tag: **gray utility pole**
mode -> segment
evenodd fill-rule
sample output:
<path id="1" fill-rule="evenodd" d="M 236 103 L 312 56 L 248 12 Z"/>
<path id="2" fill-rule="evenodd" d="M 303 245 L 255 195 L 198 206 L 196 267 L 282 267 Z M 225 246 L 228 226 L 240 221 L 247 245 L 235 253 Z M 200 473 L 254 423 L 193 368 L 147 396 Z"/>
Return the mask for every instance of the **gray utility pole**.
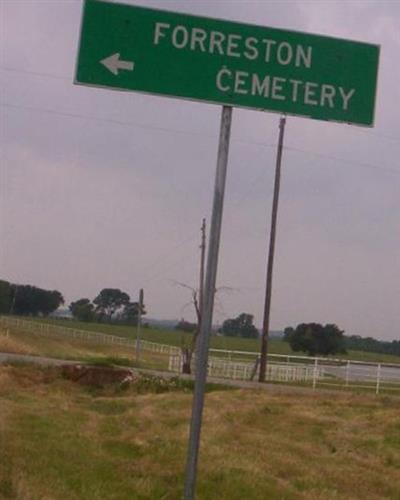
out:
<path id="1" fill-rule="evenodd" d="M 195 385 L 193 400 L 186 468 L 184 492 L 184 500 L 194 500 L 196 479 L 202 417 L 207 371 L 209 341 L 211 332 L 218 259 L 221 229 L 229 147 L 232 116 L 232 108 L 224 105 L 222 109 L 215 183 L 213 207 L 209 241 L 204 297 L 201 314 L 201 329 L 197 345 L 196 360 Z"/>
<path id="2" fill-rule="evenodd" d="M 270 319 L 270 314 L 272 287 L 273 269 L 276 233 L 277 218 L 280 186 L 281 168 L 281 164 L 283 148 L 283 144 L 286 116 L 281 116 L 279 126 L 279 136 L 276 160 L 275 178 L 272 209 L 270 238 L 267 268 L 266 287 L 263 322 L 261 340 L 260 370 L 259 373 L 259 382 L 265 382 L 266 378 L 267 357 L 268 347 L 268 342 Z"/>
<path id="3" fill-rule="evenodd" d="M 140 341 L 141 325 L 142 307 L 143 309 L 144 294 L 143 289 L 140 289 L 139 296 L 138 311 L 137 328 L 136 349 L 136 362 L 139 362 L 140 358 Z"/>

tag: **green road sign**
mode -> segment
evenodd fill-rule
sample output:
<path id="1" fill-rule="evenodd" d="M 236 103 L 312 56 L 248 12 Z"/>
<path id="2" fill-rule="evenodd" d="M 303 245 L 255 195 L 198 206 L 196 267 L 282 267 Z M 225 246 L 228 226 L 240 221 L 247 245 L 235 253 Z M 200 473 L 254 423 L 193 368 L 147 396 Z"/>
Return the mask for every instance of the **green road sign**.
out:
<path id="1" fill-rule="evenodd" d="M 129 90 L 235 106 L 260 109 L 310 117 L 315 119 L 330 120 L 372 126 L 373 122 L 379 54 L 379 46 L 333 38 L 189 15 L 97 0 L 85 0 L 75 83 L 80 84 Z"/>

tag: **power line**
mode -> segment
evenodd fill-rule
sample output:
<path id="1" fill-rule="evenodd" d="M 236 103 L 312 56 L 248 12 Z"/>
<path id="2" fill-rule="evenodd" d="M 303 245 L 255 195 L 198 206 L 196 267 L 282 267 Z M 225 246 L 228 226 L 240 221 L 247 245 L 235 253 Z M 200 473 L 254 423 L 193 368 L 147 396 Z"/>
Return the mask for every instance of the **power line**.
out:
<path id="1" fill-rule="evenodd" d="M 146 285 L 151 282 L 156 280 L 163 276 L 169 271 L 173 269 L 178 266 L 182 266 L 182 264 L 188 262 L 189 258 L 193 258 L 193 249 L 190 249 L 190 254 L 188 248 L 186 253 L 181 257 L 177 260 L 176 260 L 171 264 L 166 267 L 155 274 L 146 279 L 146 277 L 143 281 Z"/>
<path id="2" fill-rule="evenodd" d="M 0 103 L 1 106 L 6 107 L 20 109 L 26 109 L 29 111 L 35 111 L 82 119 L 88 119 L 102 122 L 106 122 L 126 126 L 131 126 L 160 130 L 171 133 L 181 133 L 195 135 L 204 135 L 202 134 L 159 127 L 146 126 L 112 119 L 106 119 L 78 114 L 59 111 L 28 106 L 9 104 L 11 103 Z M 196 232 L 173 245 L 167 253 L 157 258 L 153 263 L 146 267 L 145 272 L 146 274 L 148 270 L 156 268 L 162 263 L 169 260 L 170 255 L 175 255 L 177 249 L 197 238 L 197 232 Z M 190 253 L 167 267 L 158 271 L 149 278 L 144 280 L 145 283 L 151 282 L 164 274 L 169 270 L 175 267 L 188 259 L 193 253 Z M 235 209 L 239 205 L 243 203 L 244 199 L 248 197 L 254 186 L 256 181 L 260 178 L 259 174 L 256 179 L 251 184 L 250 190 L 234 204 Z M 274 147 L 274 145 L 267 145 L 263 143 L 253 143 L 249 141 L 247 143 L 265 147 Z M 214 138 L 211 134 L 206 136 Z M 247 142 L 238 140 L 238 142 Z"/>
<path id="3" fill-rule="evenodd" d="M 321 158 L 344 163 L 354 164 L 357 166 L 367 168 L 372 168 L 376 170 L 387 170 L 393 173 L 400 173 L 399 170 L 381 167 L 365 163 L 358 162 L 351 160 L 347 160 L 328 155 L 326 155 L 296 148 L 289 147 L 285 147 L 285 149 L 312 155 Z M 246 191 L 245 195 L 238 198 L 232 205 L 233 211 L 234 213 L 251 194 L 254 188 L 258 186 L 259 182 L 265 174 L 265 170 L 262 173 L 257 175 L 250 184 L 250 188 Z M 154 280 L 165 274 L 168 270 L 172 269 L 183 262 L 186 262 L 192 253 L 185 255 L 182 259 L 163 269 L 158 272 L 145 282 L 149 282 Z M 192 241 L 197 237 L 197 233 L 196 233 L 178 243 L 172 247 L 174 251 L 181 246 Z M 156 266 L 164 259 L 162 258 L 157 260 Z M 228 220 L 232 217 L 232 213 L 228 216 Z M 155 266 L 153 264 L 147 268 L 154 267 Z M 190 252 L 192 252 L 191 248 Z"/>
<path id="4" fill-rule="evenodd" d="M 118 120 L 91 116 L 82 114 L 66 112 L 51 109 L 8 103 L 0 103 L 0 106 L 12 109 L 21 109 L 35 112 L 39 112 L 54 115 L 86 120 L 116 124 L 122 126 L 129 126 L 146 129 L 159 131 L 167 133 L 175 133 L 184 135 L 199 136 L 216 140 L 215 136 L 211 134 L 206 134 L 185 130 L 175 129 L 150 125 L 145 125 L 132 122 Z M 285 150 L 307 154 L 324 159 L 328 159 L 340 163 L 352 164 L 360 167 L 388 171 L 399 174 L 400 170 L 388 167 L 384 167 L 368 163 L 359 162 L 355 160 L 346 160 L 346 159 L 289 146 L 284 146 Z M 236 142 L 266 148 L 275 148 L 276 144 L 267 144 L 262 142 L 237 139 L 231 139 Z"/>
<path id="5" fill-rule="evenodd" d="M 162 256 L 156 259 L 153 264 L 146 266 L 145 274 L 149 270 L 161 264 L 164 260 L 168 260 L 170 255 L 175 254 L 177 249 L 188 243 L 190 243 L 197 238 L 197 232 L 196 232 L 172 246 L 169 251 Z M 259 181 L 265 176 L 265 169 L 263 172 L 255 177 L 250 184 L 250 187 L 243 196 L 241 196 L 232 204 L 233 214 L 231 213 L 226 217 L 229 221 L 234 214 L 248 197 L 250 196 L 255 187 L 259 185 Z M 175 262 L 166 268 L 162 269 L 146 280 L 145 283 L 155 280 L 164 274 L 169 270 L 172 269 L 182 262 L 186 262 L 194 250 L 190 249 L 190 254 L 185 252 L 184 257 L 177 262 Z"/>
<path id="6" fill-rule="evenodd" d="M 8 108 L 25 109 L 29 111 L 48 113 L 49 114 L 81 119 L 87 119 L 102 122 L 106 122 L 123 126 L 131 126 L 171 133 L 179 133 L 189 135 L 209 137 L 215 139 L 214 135 L 210 135 L 187 131 L 141 124 L 106 118 L 97 117 L 81 114 L 65 112 L 55 110 L 29 106 L 10 104 L 12 103 L 0 103 L 1 106 Z M 290 151 L 297 152 L 332 161 L 354 165 L 359 167 L 386 171 L 399 174 L 400 170 L 392 168 L 379 166 L 354 160 L 346 160 L 346 159 L 289 146 L 285 146 L 284 149 Z M 266 174 L 264 170 L 251 182 L 250 187 L 245 194 L 240 197 L 233 205 L 233 209 L 237 209 L 246 200 L 260 180 Z M 191 235 L 174 245 L 168 253 L 166 260 L 169 258 L 170 252 L 174 253 L 181 246 L 194 240 L 198 233 Z M 146 282 L 152 281 L 169 270 L 175 267 L 182 262 L 182 258 L 179 261 L 161 270 L 145 281 Z M 255 141 L 249 141 L 237 140 L 235 141 L 262 147 L 276 147 L 272 144 L 267 144 Z M 164 261 L 164 256 L 160 256 L 154 263 L 147 267 L 146 271 L 151 268 L 158 267 L 159 264 Z M 187 260 L 188 255 L 183 260 Z"/>
<path id="7" fill-rule="evenodd" d="M 62 80 L 71 82 L 72 81 L 71 77 L 69 77 L 58 75 L 47 73 L 26 70 L 8 67 L 2 66 L 0 66 L 1 71 L 6 71 L 10 72 L 23 74 L 48 78 Z"/>
<path id="8" fill-rule="evenodd" d="M 186 262 L 192 255 L 193 250 L 190 248 L 190 254 L 185 252 L 185 254 L 182 259 L 173 263 L 166 268 L 162 269 L 152 276 L 146 280 L 144 280 L 144 283 L 148 283 L 156 279 L 165 274 L 169 270 L 174 268 L 183 262 Z M 250 189 L 248 189 L 244 196 L 242 196 L 236 200 L 233 204 L 233 214 L 235 213 L 245 200 L 245 199 L 249 197 L 254 188 L 265 174 L 264 170 L 262 175 L 257 175 L 250 184 Z M 175 254 L 175 251 L 180 247 L 187 243 L 191 242 L 197 237 L 197 233 L 193 233 L 188 237 L 171 247 L 170 251 L 168 252 L 166 260 L 168 260 L 171 253 Z M 154 263 L 146 267 L 146 273 L 150 268 L 157 267 L 164 260 L 164 256 L 158 258 Z M 228 221 L 230 218 L 228 215 Z M 230 215 L 232 218 L 232 213 Z"/>
<path id="9" fill-rule="evenodd" d="M 185 130 L 174 129 L 150 125 L 137 124 L 137 123 L 113 119 L 97 117 L 83 114 L 60 111 L 52 109 L 8 103 L 0 103 L 2 107 L 14 109 L 20 109 L 54 115 L 85 120 L 90 120 L 105 123 L 103 122 L 124 126 L 131 126 L 146 129 L 170 133 L 176 133 L 186 135 L 191 135 L 196 136 L 203 135 L 198 133 Z M 210 134 L 208 135 L 204 134 L 204 136 L 215 139 L 215 136 Z"/>
<path id="10" fill-rule="evenodd" d="M 12 109 L 18 109 L 66 117 L 85 120 L 90 120 L 98 122 L 115 124 L 117 125 L 134 127 L 168 133 L 173 133 L 198 137 L 203 137 L 215 140 L 216 142 L 217 138 L 215 134 L 208 134 L 200 132 L 196 132 L 187 130 L 170 128 L 144 124 L 107 118 L 99 117 L 77 113 L 67 112 L 46 108 L 2 102 L 0 106 Z M 269 144 L 261 142 L 238 139 L 233 139 L 235 142 L 267 148 L 274 148 L 275 144 Z"/>
<path id="11" fill-rule="evenodd" d="M 72 82 L 72 78 L 65 76 L 57 75 L 45 72 L 41 72 L 26 70 L 4 66 L 0 66 L 0 70 L 34 76 L 53 79 L 62 80 Z M 368 135 L 372 137 L 381 138 L 396 142 L 400 142 L 400 137 L 393 136 L 379 132 L 374 132 L 360 128 L 355 128 L 351 128 L 352 132 L 360 133 Z M 255 144 L 261 144 L 260 142 Z"/>
<path id="12" fill-rule="evenodd" d="M 373 131 L 366 127 L 360 126 L 355 126 L 350 129 L 352 132 L 359 133 L 373 137 L 378 138 L 382 138 L 386 139 L 390 141 L 399 142 L 400 144 L 400 137 L 396 137 L 388 134 L 380 133 L 382 132 Z M 332 122 L 332 124 L 337 126 L 341 126 L 341 124 L 339 123 Z"/>
<path id="13" fill-rule="evenodd" d="M 364 162 L 360 162 L 356 160 L 351 160 L 338 157 L 321 153 L 311 151 L 289 146 L 284 146 L 284 149 L 289 151 L 298 152 L 314 156 L 323 159 L 325 159 L 339 163 L 344 163 L 357 166 L 362 168 L 366 168 L 371 169 L 382 171 L 387 171 L 393 173 L 400 174 L 400 169 L 397 169 L 389 167 L 380 166 Z"/>

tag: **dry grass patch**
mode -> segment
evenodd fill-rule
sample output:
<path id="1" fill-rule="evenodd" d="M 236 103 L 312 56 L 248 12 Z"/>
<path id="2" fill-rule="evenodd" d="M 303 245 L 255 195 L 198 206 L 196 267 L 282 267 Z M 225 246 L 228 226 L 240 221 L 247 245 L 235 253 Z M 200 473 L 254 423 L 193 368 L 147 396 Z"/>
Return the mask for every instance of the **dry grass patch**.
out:
<path id="1" fill-rule="evenodd" d="M 36 354 L 36 349 L 25 342 L 20 338 L 16 337 L 10 329 L 0 327 L 0 352 L 4 352 L 20 354 Z"/>
<path id="2" fill-rule="evenodd" d="M 98 344 L 66 336 L 48 337 L 42 335 L 38 332 L 29 331 L 13 327 L 0 330 L 0 352 L 6 352 L 20 354 L 31 354 L 61 359 L 100 362 L 112 362 L 116 364 L 131 365 L 135 363 L 135 352 L 134 348 L 126 346 L 111 345 Z M 168 356 L 144 351 L 140 357 L 140 365 L 150 368 L 157 369 L 167 369 L 168 365 Z"/>
<path id="3" fill-rule="evenodd" d="M 60 378 L 56 369 L 46 370 L 30 367 L 0 367 L 0 447 L 0 498 L 59 499 L 158 499 L 175 500 L 181 498 L 191 400 L 192 395 L 185 386 L 174 385 L 172 392 L 160 382 L 154 381 L 124 390 L 114 387 L 101 390 L 88 390 Z M 198 481 L 198 500 L 333 499 L 400 499 L 400 400 L 346 394 L 328 395 L 271 394 L 263 390 L 214 391 L 207 395 Z"/>

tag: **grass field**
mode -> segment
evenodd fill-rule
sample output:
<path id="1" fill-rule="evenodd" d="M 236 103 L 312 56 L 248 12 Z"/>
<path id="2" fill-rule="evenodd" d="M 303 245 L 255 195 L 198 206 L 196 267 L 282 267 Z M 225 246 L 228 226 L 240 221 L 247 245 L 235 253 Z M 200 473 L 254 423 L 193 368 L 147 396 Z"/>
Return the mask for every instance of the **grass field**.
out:
<path id="1" fill-rule="evenodd" d="M 0 352 L 34 355 L 69 360 L 76 360 L 88 363 L 104 364 L 102 363 L 132 366 L 139 366 L 156 369 L 168 369 L 168 357 L 157 353 L 153 353 L 146 351 L 142 351 L 139 365 L 135 361 L 135 350 L 131 347 L 127 347 L 115 345 L 107 345 L 88 342 L 79 339 L 56 337 L 54 338 L 37 335 L 31 331 L 25 331 L 19 328 L 9 328 L 5 329 L 0 326 Z"/>
<path id="2" fill-rule="evenodd" d="M 42 369 L 23 366 L 0 366 L 0 498 L 39 500 L 46 499 L 91 499 L 177 500 L 181 497 L 191 398 L 191 393 L 183 387 L 167 392 L 168 385 L 153 382 L 125 389 L 87 389 L 61 378 L 57 369 Z M 295 499 L 319 500 L 400 499 L 400 400 L 340 394 L 284 394 L 250 390 L 217 390 L 207 395 L 198 478 L 198 500 L 238 500 Z"/>
<path id="3" fill-rule="evenodd" d="M 88 323 L 69 320 L 50 319 L 46 320 L 42 319 L 36 319 L 37 321 L 50 323 L 67 327 L 91 331 L 95 331 L 133 339 L 136 338 L 136 328 L 134 327 L 105 324 L 103 323 Z M 151 328 L 142 328 L 141 335 L 143 339 L 159 343 L 180 346 L 184 343 L 189 343 L 191 338 L 191 334 L 179 331 L 174 331 Z M 220 349 L 259 352 L 260 346 L 258 340 L 220 336 L 213 336 L 211 339 L 211 348 Z M 400 363 L 400 357 L 391 355 L 357 351 L 348 351 L 347 355 L 336 355 L 337 358 L 371 362 L 392 363 Z M 302 353 L 296 353 L 292 351 L 288 343 L 281 340 L 272 338 L 269 343 L 269 351 L 271 354 L 296 355 L 302 355 Z"/>

